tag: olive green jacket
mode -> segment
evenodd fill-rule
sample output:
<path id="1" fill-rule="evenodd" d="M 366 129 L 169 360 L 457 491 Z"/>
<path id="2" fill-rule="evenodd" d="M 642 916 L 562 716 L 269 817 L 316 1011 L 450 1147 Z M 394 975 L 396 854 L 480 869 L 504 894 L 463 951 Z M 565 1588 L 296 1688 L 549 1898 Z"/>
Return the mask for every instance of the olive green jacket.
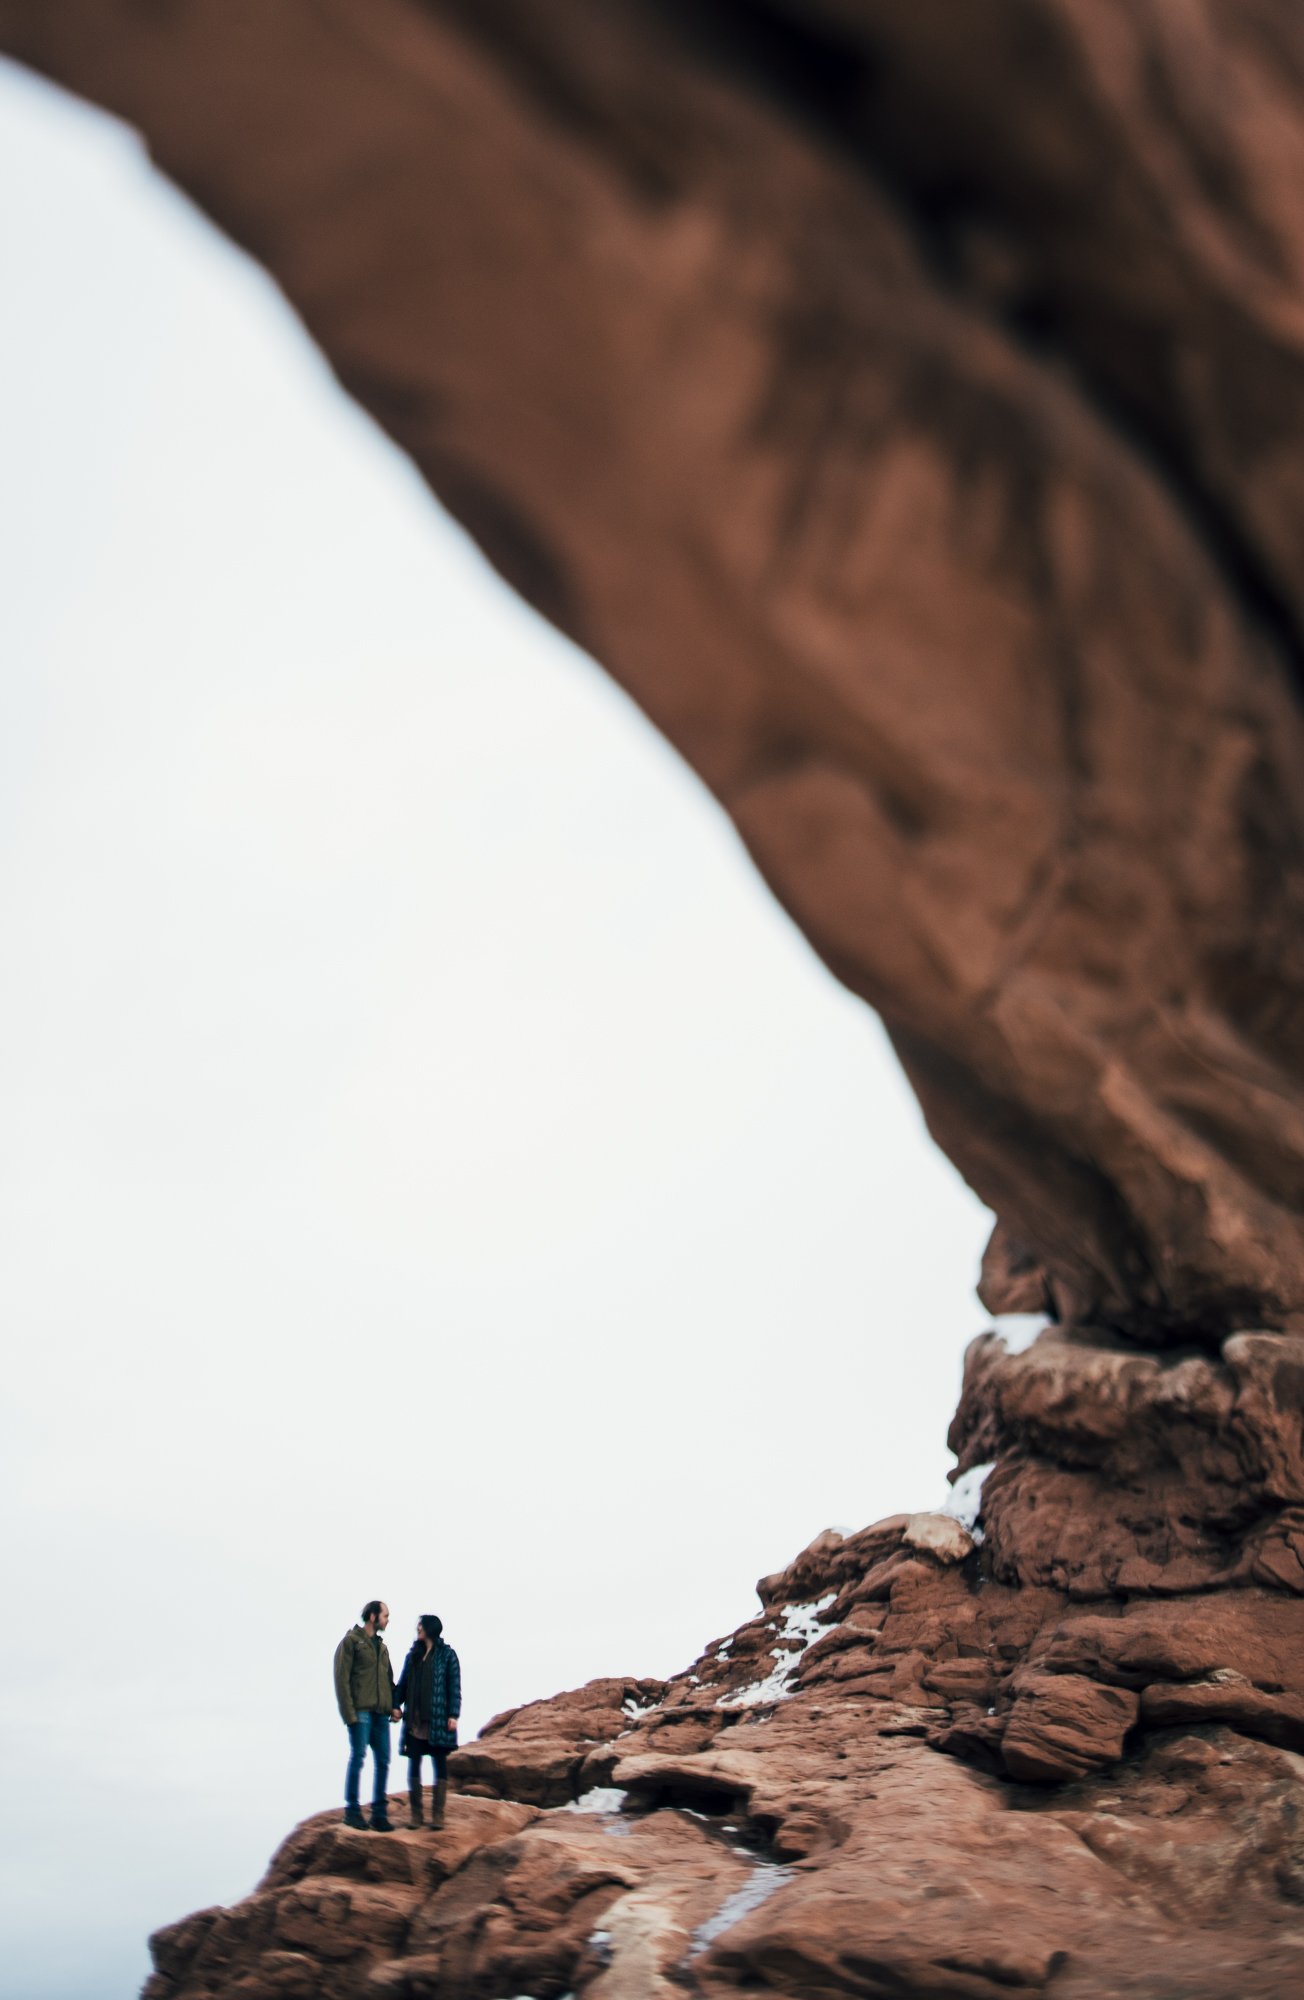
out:
<path id="1" fill-rule="evenodd" d="M 337 1647 L 334 1658 L 335 1687 L 340 1713 L 346 1724 L 353 1724 L 360 1712 L 373 1711 L 389 1714 L 396 1706 L 391 1662 L 384 1641 L 377 1646 L 359 1624 L 348 1632 Z"/>

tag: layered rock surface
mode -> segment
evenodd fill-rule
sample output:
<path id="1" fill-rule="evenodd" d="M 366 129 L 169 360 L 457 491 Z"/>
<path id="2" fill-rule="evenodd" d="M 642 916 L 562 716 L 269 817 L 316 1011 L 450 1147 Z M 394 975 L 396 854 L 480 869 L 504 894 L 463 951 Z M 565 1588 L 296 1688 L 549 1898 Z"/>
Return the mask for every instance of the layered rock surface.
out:
<path id="1" fill-rule="evenodd" d="M 798 1994 L 1294 1996 L 1304 1939 L 1298 1754 L 1304 1750 L 1304 1493 L 1300 1449 L 1304 1259 L 1304 12 L 1286 0 L 700 0 L 0 0 L 0 47 L 137 124 L 161 165 L 273 273 L 349 388 L 404 447 L 507 578 L 613 673 L 720 796 L 768 880 L 838 977 L 881 1010 L 939 1141 L 1001 1218 L 983 1270 L 990 1311 L 1048 1310 L 1064 1327 L 1021 1357 L 978 1343 L 952 1439 L 967 1475 L 989 1464 L 977 1545 L 931 1515 L 821 1539 L 761 1590 L 763 1614 L 667 1686 L 607 1681 L 501 1718 L 462 1754 L 446 1833 L 354 1837 L 324 1814 L 293 1836 L 255 1897 L 159 1935 L 155 2000 L 239 1994 L 640 1995 L 761 1985 Z"/>
<path id="2" fill-rule="evenodd" d="M 292 1834 L 253 1897 L 230 1911 L 205 1911 L 157 1935 L 148 2000 L 394 1995 L 394 2000 L 554 2000 L 569 1992 L 610 2000 L 759 1988 L 803 1996 L 918 1994 L 941 2000 L 996 2000 L 1012 1991 L 1197 2000 L 1296 1995 L 1304 1966 L 1304 1569 L 1300 1563 L 1304 1340 L 1273 1334 L 1238 1334 L 1222 1353 L 1141 1357 L 1049 1330 L 1018 1357 L 992 1334 L 973 1343 L 955 1436 L 963 1465 L 993 1453 L 973 1534 L 950 1515 L 899 1515 L 845 1538 L 830 1530 L 759 1588 L 761 1612 L 671 1681 L 607 1680 L 500 1715 L 455 1756 L 447 1830 L 359 1835 L 322 1813 Z"/>
<path id="3" fill-rule="evenodd" d="M 938 1139 L 1006 1225 L 1010 1269 L 1056 1308 L 1154 1345 L 1290 1323 L 1304 1311 L 1304 740 L 1299 707 L 1304 551 L 1304 15 L 1284 0 L 996 0 L 980 9 L 920 0 L 310 0 L 0 0 L 0 46 L 138 124 L 162 166 L 273 272 L 348 386 L 403 445 L 509 579 L 610 669 L 715 789 L 776 892 L 839 977 L 882 1011 Z"/>

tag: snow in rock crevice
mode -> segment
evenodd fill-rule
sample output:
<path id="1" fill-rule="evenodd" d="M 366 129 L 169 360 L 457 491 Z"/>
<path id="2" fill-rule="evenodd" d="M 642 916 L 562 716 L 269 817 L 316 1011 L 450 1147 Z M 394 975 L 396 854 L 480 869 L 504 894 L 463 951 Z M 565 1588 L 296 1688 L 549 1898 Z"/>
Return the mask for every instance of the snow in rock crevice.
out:
<path id="1" fill-rule="evenodd" d="M 793 1878 L 793 1869 L 763 1862 L 755 1868 L 744 1885 L 726 1900 L 717 1913 L 696 1929 L 691 1939 L 687 1955 L 690 1960 L 700 1955 L 717 1939 L 757 1908 Z"/>
<path id="2" fill-rule="evenodd" d="M 721 1708 L 747 1707 L 784 1699 L 790 1695 L 796 1671 L 805 1652 L 826 1630 L 822 1615 L 835 1600 L 837 1592 L 830 1592 L 816 1601 L 784 1608 L 784 1622 L 770 1655 L 777 1663 L 769 1675 L 757 1682 L 721 1698 L 717 1705 Z"/>
<path id="3" fill-rule="evenodd" d="M 611 1787 L 595 1787 L 584 1794 L 576 1801 L 558 1808 L 556 1810 L 575 1813 L 608 1815 L 619 1813 L 622 1809 L 627 1795 L 625 1791 Z"/>

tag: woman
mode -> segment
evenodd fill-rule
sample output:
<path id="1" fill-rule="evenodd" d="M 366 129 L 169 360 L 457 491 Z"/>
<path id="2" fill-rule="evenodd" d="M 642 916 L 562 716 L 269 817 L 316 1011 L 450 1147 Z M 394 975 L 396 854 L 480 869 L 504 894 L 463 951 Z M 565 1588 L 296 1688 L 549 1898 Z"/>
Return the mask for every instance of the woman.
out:
<path id="1" fill-rule="evenodd" d="M 460 1665 L 455 1651 L 442 1640 L 442 1620 L 427 1613 L 418 1620 L 416 1639 L 408 1654 L 394 1696 L 405 1714 L 399 1754 L 409 1759 L 410 1824 L 414 1827 L 423 1824 L 421 1777 L 423 1757 L 431 1756 L 434 1780 L 430 1825 L 435 1829 L 444 1826 L 448 1752 L 457 1746 L 456 1726 L 461 1706 Z"/>

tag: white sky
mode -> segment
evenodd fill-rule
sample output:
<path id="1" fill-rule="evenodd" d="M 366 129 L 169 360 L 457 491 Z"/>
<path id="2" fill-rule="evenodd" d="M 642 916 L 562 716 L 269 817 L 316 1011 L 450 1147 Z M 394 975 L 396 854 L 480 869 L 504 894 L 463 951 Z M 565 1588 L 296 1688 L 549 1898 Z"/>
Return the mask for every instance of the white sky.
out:
<path id="1" fill-rule="evenodd" d="M 271 285 L 155 177 L 121 128 L 0 66 L 0 1303 L 5 1347 L 2 1449 L 10 1636 L 0 1669 L 5 2000 L 127 2000 L 144 1976 L 149 1929 L 252 1887 L 278 1837 L 339 1796 L 346 1745 L 329 1684 L 332 1648 L 366 1596 L 388 1598 L 399 1657 L 418 1612 L 438 1610 L 462 1658 L 471 1732 L 496 1709 L 610 1672 L 670 1674 L 756 1608 L 751 1586 L 819 1531 L 941 1501 L 963 1344 L 985 1323 L 971 1290 L 989 1218 L 930 1143 L 874 1017 L 835 985 L 758 881 L 720 809 L 605 677 L 510 596 L 392 448 L 345 399 Z"/>

